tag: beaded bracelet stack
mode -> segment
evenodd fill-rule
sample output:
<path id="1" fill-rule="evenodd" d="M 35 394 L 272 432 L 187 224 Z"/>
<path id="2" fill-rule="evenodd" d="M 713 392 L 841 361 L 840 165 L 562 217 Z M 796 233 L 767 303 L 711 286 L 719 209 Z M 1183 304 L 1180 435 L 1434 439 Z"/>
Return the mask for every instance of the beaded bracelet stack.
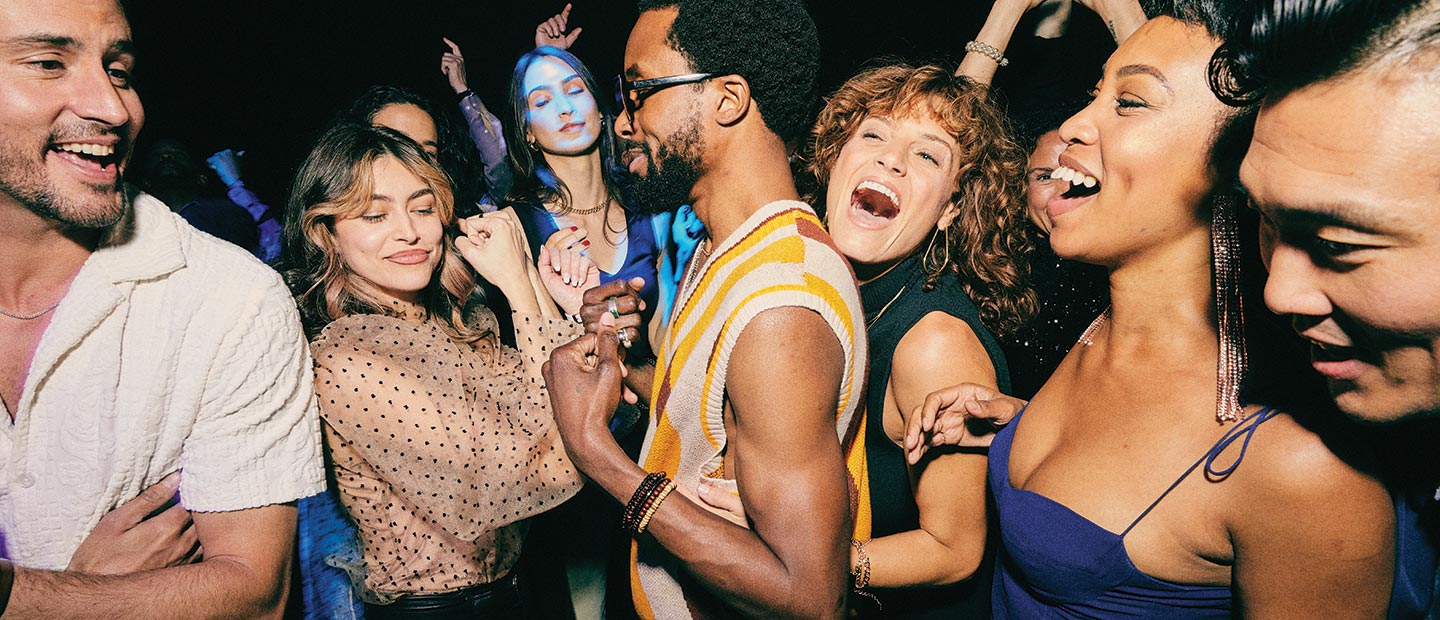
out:
<path id="1" fill-rule="evenodd" d="M 648 474 L 642 481 L 623 511 L 620 524 L 622 528 L 634 535 L 642 534 L 648 526 L 660 504 L 677 486 L 663 473 L 657 472 Z"/>

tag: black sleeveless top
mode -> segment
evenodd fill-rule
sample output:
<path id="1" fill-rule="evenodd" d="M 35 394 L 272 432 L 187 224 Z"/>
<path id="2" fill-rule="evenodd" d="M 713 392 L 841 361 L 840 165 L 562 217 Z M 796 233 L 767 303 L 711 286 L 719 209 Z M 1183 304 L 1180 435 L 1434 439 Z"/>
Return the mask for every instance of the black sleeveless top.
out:
<path id="1" fill-rule="evenodd" d="M 873 537 L 881 537 L 919 528 L 918 511 L 911 488 L 903 450 L 885 434 L 883 421 L 885 397 L 895 349 L 905 334 L 930 312 L 943 312 L 964 321 L 984 345 L 995 371 L 1001 392 L 1010 393 L 1009 368 L 998 342 L 981 321 L 978 310 L 952 272 L 941 277 L 932 291 L 924 291 L 925 276 L 918 254 L 908 258 L 882 276 L 860 286 L 869 337 L 868 390 L 865 397 L 866 425 L 865 446 L 870 486 Z M 950 620 L 990 617 L 990 591 L 993 563 L 988 544 L 986 555 L 975 575 L 962 583 L 936 588 L 882 589 L 875 591 L 884 608 L 877 614 L 862 615 L 889 618 L 944 618 Z M 865 602 L 857 597 L 851 597 L 864 610 Z"/>

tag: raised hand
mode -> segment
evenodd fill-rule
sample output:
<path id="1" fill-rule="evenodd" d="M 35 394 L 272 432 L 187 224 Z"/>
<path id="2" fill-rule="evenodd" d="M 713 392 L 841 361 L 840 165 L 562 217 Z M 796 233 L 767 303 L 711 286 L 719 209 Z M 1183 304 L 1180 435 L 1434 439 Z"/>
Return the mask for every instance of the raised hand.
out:
<path id="1" fill-rule="evenodd" d="M 584 291 L 599 284 L 599 271 L 593 261 L 577 250 L 567 250 L 551 251 L 548 246 L 541 246 L 538 268 L 542 284 L 555 302 L 566 316 L 577 314 L 582 306 Z"/>
<path id="2" fill-rule="evenodd" d="M 241 176 L 240 171 L 239 154 L 229 148 L 216 152 L 205 160 L 207 164 L 217 175 L 226 186 L 232 185 L 240 180 Z"/>
<path id="3" fill-rule="evenodd" d="M 122 575 L 192 563 L 201 559 L 202 550 L 189 513 L 176 498 L 180 475 L 177 471 L 171 474 L 104 516 L 76 550 L 66 570 L 99 575 Z M 176 500 L 173 506 L 165 508 L 172 500 Z"/>
<path id="4" fill-rule="evenodd" d="M 493 216 L 474 216 L 459 221 L 458 226 L 462 236 L 456 238 L 455 245 L 461 255 L 481 277 L 501 288 L 509 296 L 512 290 L 508 286 L 529 286 L 527 271 L 528 260 L 522 236 L 515 230 L 515 225 L 509 218 Z"/>
<path id="5" fill-rule="evenodd" d="M 454 92 L 459 93 L 469 89 L 463 55 L 457 45 L 447 38 L 442 37 L 442 41 L 449 47 L 450 51 L 442 54 L 441 65 L 442 72 L 446 77 Z"/>
<path id="6" fill-rule="evenodd" d="M 905 451 L 909 464 L 916 464 L 930 448 L 943 446 L 988 447 L 993 440 L 995 432 L 1007 425 L 1025 405 L 1025 401 L 1008 396 L 988 387 L 971 383 L 964 383 L 936 391 L 928 395 L 923 405 L 910 417 L 905 434 Z"/>
<path id="7" fill-rule="evenodd" d="M 542 22 L 537 26 L 535 34 L 535 47 L 550 46 L 564 50 L 571 47 L 581 32 L 583 28 L 576 28 L 567 34 L 566 29 L 568 20 L 572 5 L 567 3 L 563 10 L 558 14 Z"/>
<path id="8" fill-rule="evenodd" d="M 609 431 L 609 424 L 620 401 L 622 380 L 625 370 L 620 356 L 618 342 L 611 317 L 607 317 L 606 326 L 594 333 L 588 333 L 569 343 L 554 350 L 549 361 L 544 364 L 542 371 L 548 390 L 557 427 L 570 458 L 583 470 L 587 469 L 586 456 L 595 453 L 597 441 L 614 443 Z M 602 450 L 608 446 L 598 446 Z"/>

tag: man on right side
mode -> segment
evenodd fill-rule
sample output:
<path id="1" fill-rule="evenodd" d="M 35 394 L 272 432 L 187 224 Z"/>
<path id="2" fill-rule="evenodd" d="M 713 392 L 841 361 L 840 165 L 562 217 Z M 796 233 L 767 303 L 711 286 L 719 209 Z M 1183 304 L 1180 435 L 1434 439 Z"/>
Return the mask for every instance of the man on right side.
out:
<path id="1" fill-rule="evenodd" d="M 1253 137 L 1239 176 L 1262 220 L 1260 246 L 1270 272 L 1264 298 L 1273 311 L 1293 317 L 1295 331 L 1310 342 L 1313 367 L 1326 378 L 1331 397 L 1342 412 L 1359 421 L 1396 426 L 1382 431 L 1401 442 L 1378 449 L 1390 463 L 1386 471 L 1397 508 L 1396 568 L 1390 618 L 1418 618 L 1434 612 L 1438 482 L 1433 429 L 1440 406 L 1440 206 L 1433 196 L 1440 187 L 1440 0 L 1263 0 L 1239 18 L 1234 34 L 1216 54 L 1210 82 L 1222 101 L 1260 104 Z"/>

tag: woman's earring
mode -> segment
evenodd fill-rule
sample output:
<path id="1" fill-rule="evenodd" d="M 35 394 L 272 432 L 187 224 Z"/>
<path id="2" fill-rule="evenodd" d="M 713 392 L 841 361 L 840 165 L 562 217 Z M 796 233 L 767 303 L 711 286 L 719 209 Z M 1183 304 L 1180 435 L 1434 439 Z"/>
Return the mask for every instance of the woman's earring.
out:
<path id="1" fill-rule="evenodd" d="M 1244 336 L 1244 311 L 1240 283 L 1240 247 L 1238 225 L 1236 219 L 1237 201 L 1229 196 L 1216 198 L 1212 211 L 1212 274 L 1218 323 L 1220 353 L 1217 371 L 1217 422 L 1236 422 L 1244 411 L 1239 395 L 1249 365 Z"/>

